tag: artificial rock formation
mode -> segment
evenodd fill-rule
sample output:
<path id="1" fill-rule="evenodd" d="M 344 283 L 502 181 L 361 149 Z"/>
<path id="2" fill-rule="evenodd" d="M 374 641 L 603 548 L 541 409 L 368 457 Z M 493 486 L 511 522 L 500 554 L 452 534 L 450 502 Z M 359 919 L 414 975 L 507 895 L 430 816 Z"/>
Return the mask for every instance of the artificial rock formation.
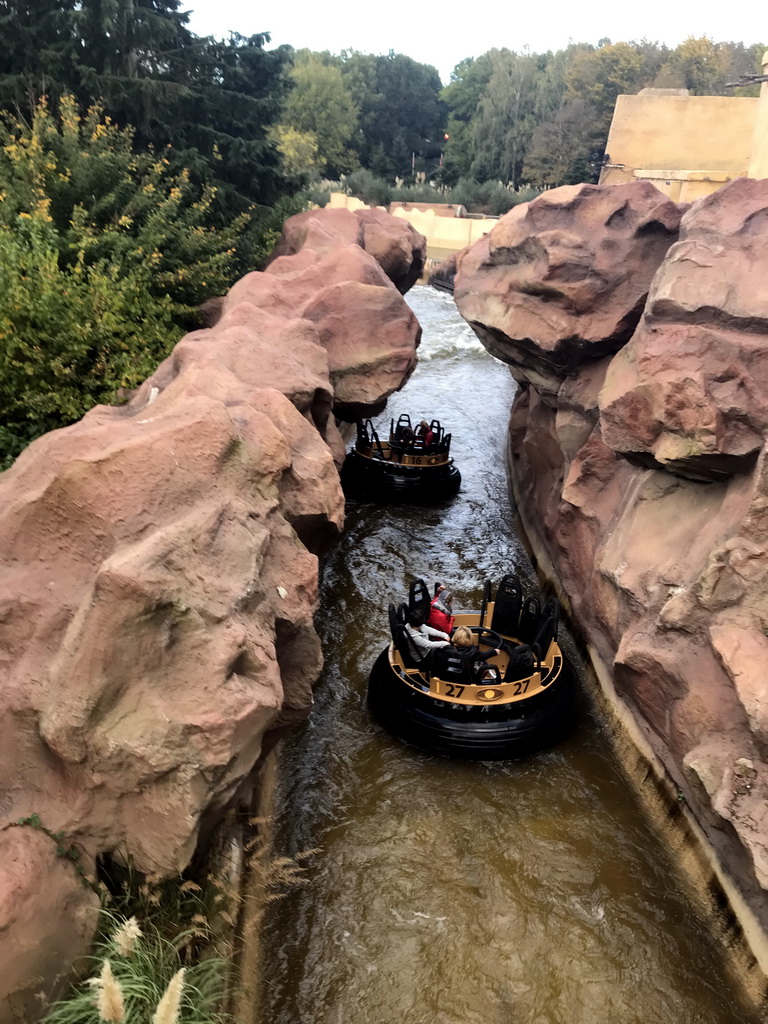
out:
<path id="1" fill-rule="evenodd" d="M 333 251 L 345 242 L 359 246 L 373 257 L 403 295 L 422 276 L 426 255 L 426 239 L 407 222 L 393 217 L 380 208 L 367 208 L 354 211 L 330 208 L 322 211 L 309 211 L 293 216 L 286 221 L 281 236 L 270 257 L 270 262 L 287 255 L 294 255 L 304 248 L 320 253 Z"/>
<path id="2" fill-rule="evenodd" d="M 521 385 L 510 419 L 509 462 L 513 488 L 535 552 L 553 568 L 595 659 L 703 830 L 720 862 L 768 933 L 768 693 L 764 673 L 768 628 L 768 479 L 765 365 L 768 361 L 768 252 L 763 229 L 768 215 L 768 181 L 738 180 L 679 212 L 649 184 L 555 189 L 503 218 L 490 236 L 460 258 L 455 290 L 457 305 L 489 349 L 507 362 Z"/>
<path id="3" fill-rule="evenodd" d="M 210 319 L 216 325 L 187 335 L 123 407 L 95 407 L 80 422 L 35 441 L 0 479 L 0 794 L 0 961 L 0 1022 L 35 1019 L 72 960 L 88 948 L 96 899 L 66 862 L 55 863 L 55 841 L 37 827 L 13 824 L 30 816 L 83 851 L 82 862 L 91 876 L 99 853 L 130 858 L 137 871 L 173 874 L 186 867 L 203 829 L 237 799 L 270 735 L 307 714 L 323 659 L 312 619 L 317 606 L 318 558 L 342 529 L 344 509 L 337 468 L 345 449 L 333 416 L 337 401 L 343 410 L 377 408 L 413 369 L 420 328 L 399 293 L 370 254 L 338 235 L 331 254 L 308 247 L 237 283 Z M 311 220 L 325 244 L 332 231 L 317 210 Z M 392 220 L 393 238 L 403 222 Z"/>
<path id="4" fill-rule="evenodd" d="M 583 363 L 614 353 L 627 342 L 642 311 L 653 275 L 677 234 L 682 211 L 649 183 L 640 182 L 608 189 L 588 185 L 568 186 L 548 191 L 531 203 L 519 205 L 499 220 L 491 232 L 461 256 L 454 292 L 458 307 L 491 353 L 512 366 L 517 377 L 535 385 L 542 395 L 555 397 L 562 379 Z"/>
<path id="5" fill-rule="evenodd" d="M 654 279 L 645 311 L 632 340 L 612 363 L 600 404 L 606 442 L 622 455 L 700 480 L 727 478 L 751 468 L 762 448 L 768 425 L 768 370 L 764 353 L 768 322 L 764 280 L 768 257 L 764 183 L 745 179 L 697 204 L 683 217 L 679 238 Z"/>

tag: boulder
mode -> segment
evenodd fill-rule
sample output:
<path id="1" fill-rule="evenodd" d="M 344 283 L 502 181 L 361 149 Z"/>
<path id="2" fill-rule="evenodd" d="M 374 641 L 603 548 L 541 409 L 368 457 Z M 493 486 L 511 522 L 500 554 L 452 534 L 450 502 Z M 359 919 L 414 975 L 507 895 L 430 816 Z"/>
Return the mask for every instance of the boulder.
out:
<path id="1" fill-rule="evenodd" d="M 3 968 L 0 974 L 0 1023 L 7 1024 L 38 1019 L 49 1000 L 59 997 L 64 989 L 72 961 L 88 952 L 99 909 L 99 897 L 80 879 L 70 858 L 57 856 L 57 842 L 33 827 L 10 827 L 0 833 L 0 936 L 14 935 L 14 942 L 3 942 Z"/>
<path id="2" fill-rule="evenodd" d="M 498 221 L 491 232 L 459 257 L 454 293 L 458 309 L 490 352 L 509 364 L 516 379 L 531 383 L 553 403 L 561 381 L 585 363 L 616 352 L 629 340 L 640 318 L 652 278 L 677 236 L 682 210 L 649 183 L 640 181 L 620 186 L 569 185 L 548 191 L 529 203 L 515 207 Z"/>
<path id="3" fill-rule="evenodd" d="M 101 854 L 129 858 L 136 871 L 174 876 L 188 865 L 199 839 L 247 788 L 254 765 L 281 729 L 307 715 L 323 658 L 313 621 L 318 595 L 318 560 L 343 529 L 344 504 L 337 468 L 345 454 L 333 407 L 370 414 L 413 370 L 420 330 L 414 316 L 375 258 L 335 233 L 327 245 L 274 260 L 268 272 L 248 275 L 209 311 L 210 327 L 188 334 L 121 407 L 96 406 L 78 423 L 38 438 L 0 478 L 0 839 L 5 873 L 0 880 L 0 950 L 5 988 L 25 1021 L 35 1018 L 92 935 L 94 902 L 67 863 L 51 868 L 51 839 L 12 824 L 35 813 L 44 827 L 77 845 L 90 872 Z M 377 218 L 355 222 L 355 230 L 394 273 L 399 265 L 394 239 L 405 237 Z M 320 239 L 323 218 L 313 217 L 306 234 Z"/>
<path id="4" fill-rule="evenodd" d="M 768 261 L 768 238 L 763 231 L 768 220 L 768 181 L 737 179 L 694 205 L 683 217 L 680 235 L 654 279 L 645 313 L 632 339 L 612 363 L 600 399 L 604 438 L 618 452 L 636 463 L 659 466 L 692 479 L 715 480 L 746 471 L 753 465 L 768 430 L 768 368 L 765 353 L 768 336 L 768 283 L 764 274 Z"/>
<path id="5" fill-rule="evenodd" d="M 272 262 L 284 256 L 294 256 L 305 248 L 320 253 L 329 252 L 344 244 L 355 244 L 367 252 L 376 260 L 402 295 L 422 277 L 426 256 L 426 239 L 405 220 L 393 217 L 384 210 L 373 208 L 354 211 L 327 208 L 307 211 L 293 216 L 285 222 L 282 233 L 270 257 L 267 269 Z"/>
<path id="6" fill-rule="evenodd" d="M 321 342 L 328 353 L 330 376 L 334 394 L 333 411 L 338 418 L 351 422 L 380 413 L 391 394 L 403 386 L 415 368 L 421 329 L 415 316 L 375 259 L 356 245 L 339 243 L 322 252 L 303 247 L 296 256 L 284 256 L 271 263 L 265 273 L 251 272 L 233 286 L 224 303 L 224 312 L 244 302 L 283 317 L 299 316 L 317 325 Z"/>
<path id="7" fill-rule="evenodd" d="M 647 185 L 560 188 L 507 215 L 491 234 L 458 258 L 457 305 L 489 349 L 510 365 L 521 383 L 511 412 L 507 458 L 514 497 L 538 562 L 553 567 L 562 596 L 623 715 L 629 715 L 710 844 L 712 855 L 768 935 L 768 708 L 762 669 L 768 649 L 768 379 L 768 242 L 768 182 L 739 179 L 681 212 Z"/>

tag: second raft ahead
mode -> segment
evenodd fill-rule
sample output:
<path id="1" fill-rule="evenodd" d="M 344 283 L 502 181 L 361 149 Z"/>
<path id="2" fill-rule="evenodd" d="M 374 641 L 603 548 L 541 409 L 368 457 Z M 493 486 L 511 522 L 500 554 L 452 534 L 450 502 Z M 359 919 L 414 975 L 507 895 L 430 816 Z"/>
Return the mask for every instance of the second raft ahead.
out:
<path id="1" fill-rule="evenodd" d="M 408 603 L 388 606 L 392 641 L 380 654 L 369 676 L 368 703 L 374 718 L 395 736 L 430 753 L 475 760 L 502 760 L 530 755 L 558 742 L 574 725 L 579 702 L 579 683 L 557 640 L 559 605 L 553 597 L 541 608 L 538 598 L 524 595 L 518 577 L 509 574 L 501 580 L 494 601 L 487 583 L 481 610 L 455 614 L 455 625 L 466 625 L 474 633 L 481 648 L 502 650 L 485 663 L 491 667 L 490 677 L 478 680 L 448 646 L 436 649 L 426 662 L 417 662 L 405 629 L 406 618 L 415 611 L 425 619 L 431 600 L 423 580 L 415 580 L 411 585 Z"/>
<path id="2" fill-rule="evenodd" d="M 346 493 L 354 497 L 379 502 L 426 504 L 443 500 L 456 494 L 460 488 L 461 476 L 450 455 L 451 434 L 446 434 L 439 420 L 433 419 L 429 425 L 429 433 L 426 437 L 413 429 L 410 418 L 407 414 L 402 414 L 397 422 L 391 421 L 389 440 L 381 440 L 370 419 L 358 422 L 355 446 L 347 455 L 341 471 L 341 482 Z"/>

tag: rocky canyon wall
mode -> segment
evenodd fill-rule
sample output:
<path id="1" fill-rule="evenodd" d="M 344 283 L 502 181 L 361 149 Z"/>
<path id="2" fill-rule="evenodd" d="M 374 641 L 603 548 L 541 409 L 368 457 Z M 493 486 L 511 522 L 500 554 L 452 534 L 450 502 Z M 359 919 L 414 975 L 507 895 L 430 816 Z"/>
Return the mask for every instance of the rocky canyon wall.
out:
<path id="1" fill-rule="evenodd" d="M 768 509 L 768 182 L 740 179 L 690 206 L 676 206 L 646 181 L 620 186 L 571 186 L 553 190 L 502 218 L 492 233 L 458 258 L 454 295 L 459 309 L 491 353 L 506 362 L 521 386 L 510 419 L 508 460 L 514 492 L 535 549 L 551 564 L 594 657 L 703 832 L 721 868 L 742 895 L 765 934 L 768 930 Z"/>
<path id="2" fill-rule="evenodd" d="M 342 530 L 344 506 L 337 470 L 345 450 L 335 419 L 376 412 L 413 371 L 421 329 L 401 295 L 422 273 L 426 241 L 406 224 L 379 211 L 316 211 L 290 220 L 267 271 L 246 275 L 214 309 L 214 326 L 186 335 L 125 406 L 93 408 L 79 423 L 39 438 L 0 479 L 0 984 L 0 1021 L 35 1020 L 76 957 L 88 949 L 98 901 L 43 831 L 17 822 L 35 815 L 42 825 L 82 851 L 81 864 L 91 878 L 99 854 L 129 858 L 138 871 L 172 875 L 187 866 L 201 830 L 237 799 L 270 735 L 307 714 L 323 659 L 312 619 L 317 606 L 318 557 Z"/>

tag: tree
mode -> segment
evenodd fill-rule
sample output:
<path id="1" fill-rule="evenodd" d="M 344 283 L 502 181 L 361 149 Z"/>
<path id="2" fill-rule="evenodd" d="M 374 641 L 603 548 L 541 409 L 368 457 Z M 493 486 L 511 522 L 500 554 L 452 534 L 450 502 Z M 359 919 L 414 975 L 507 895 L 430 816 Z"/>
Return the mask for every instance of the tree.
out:
<path id="1" fill-rule="evenodd" d="M 456 65 L 451 75 L 451 82 L 441 91 L 441 98 L 448 111 L 444 156 L 444 167 L 443 180 L 449 184 L 454 184 L 462 177 L 469 175 L 474 155 L 473 140 L 473 122 L 476 117 L 480 100 L 487 88 L 493 70 L 490 54 L 485 54 L 477 59 L 470 57 Z"/>
<path id="2" fill-rule="evenodd" d="M 27 107 L 30 93 L 38 93 L 53 85 L 55 89 L 62 89 L 72 85 L 77 61 L 76 24 L 76 0 L 62 0 L 58 4 L 47 0 L 0 0 L 0 38 L 3 42 L 0 52 L 0 108 Z"/>
<path id="3" fill-rule="evenodd" d="M 525 179 L 537 187 L 547 187 L 596 181 L 605 144 L 605 135 L 600 129 L 595 109 L 584 100 L 571 100 L 562 106 L 553 118 L 539 125 L 534 131 L 526 156 L 523 174 Z"/>
<path id="4" fill-rule="evenodd" d="M 55 103 L 65 93 L 73 93 L 82 105 L 101 101 L 109 115 L 123 127 L 134 127 L 136 147 L 154 146 L 158 150 L 170 145 L 176 170 L 186 169 L 196 183 L 217 184 L 216 207 L 222 222 L 247 210 L 253 203 L 272 204 L 293 186 L 281 172 L 279 156 L 268 132 L 279 116 L 286 85 L 283 70 L 291 51 L 285 46 L 267 52 L 268 34 L 244 37 L 234 33 L 225 41 L 197 37 L 186 28 L 187 14 L 181 13 L 179 0 L 0 0 L 0 26 L 4 44 L 0 51 L 0 108 L 17 110 L 29 118 L 38 99 L 45 94 Z"/>
<path id="5" fill-rule="evenodd" d="M 384 57 L 351 52 L 343 55 L 342 72 L 349 89 L 360 109 L 361 138 L 359 152 L 362 166 L 390 179 L 411 176 L 418 160 L 420 167 L 430 170 L 437 165 L 445 130 L 445 109 L 440 97 L 442 86 L 436 68 L 416 62 L 407 56 L 391 52 Z"/>
<path id="6" fill-rule="evenodd" d="M 473 127 L 474 158 L 471 169 L 473 176 L 478 180 L 495 178 L 515 188 L 519 183 L 526 148 L 535 126 L 534 106 L 535 88 L 534 84 L 538 65 L 537 57 L 526 54 L 520 55 L 505 49 L 490 51 L 492 70 L 485 95 L 481 98 Z"/>
<path id="7" fill-rule="evenodd" d="M 275 143 L 278 151 L 281 156 L 283 168 L 288 175 L 299 180 L 304 180 L 313 178 L 319 173 L 321 162 L 317 137 L 314 132 L 301 132 L 289 125 L 279 124 L 270 128 L 270 136 Z"/>
<path id="8" fill-rule="evenodd" d="M 575 55 L 568 70 L 566 99 L 582 99 L 593 107 L 601 124 L 607 132 L 618 94 L 635 94 L 653 79 L 653 74 L 648 67 L 646 59 L 632 44 L 622 42 L 604 46 L 590 52 L 582 52 Z"/>
<path id="9" fill-rule="evenodd" d="M 191 44 L 193 36 L 186 27 L 190 15 L 180 11 L 180 0 L 82 0 L 77 6 L 76 22 L 80 61 L 84 68 L 93 69 L 97 74 L 126 79 L 163 78 L 165 55 Z"/>
<path id="10" fill-rule="evenodd" d="M 296 55 L 294 64 L 288 74 L 291 86 L 283 107 L 281 122 L 281 139 L 285 140 L 287 127 L 305 136 L 313 135 L 316 146 L 315 166 L 322 172 L 332 177 L 352 170 L 357 164 L 357 157 L 350 145 L 359 132 L 358 109 L 338 67 L 324 63 L 320 57 L 305 50 Z"/>

